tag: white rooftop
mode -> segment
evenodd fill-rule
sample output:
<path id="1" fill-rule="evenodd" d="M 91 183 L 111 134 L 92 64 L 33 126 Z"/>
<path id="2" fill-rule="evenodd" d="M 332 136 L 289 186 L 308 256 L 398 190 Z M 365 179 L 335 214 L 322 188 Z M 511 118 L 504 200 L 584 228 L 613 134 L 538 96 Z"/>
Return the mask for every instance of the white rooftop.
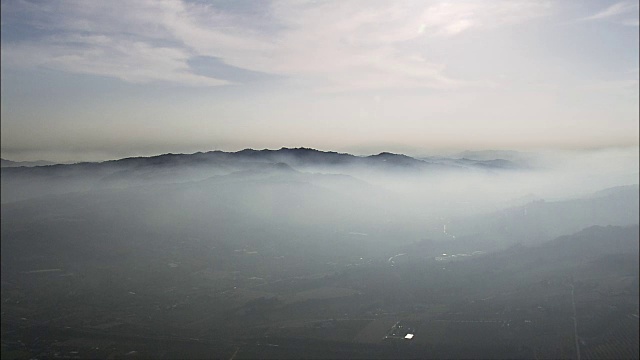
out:
<path id="1" fill-rule="evenodd" d="M 414 336 L 414 334 L 409 333 L 403 338 L 408 339 L 412 339 Z"/>

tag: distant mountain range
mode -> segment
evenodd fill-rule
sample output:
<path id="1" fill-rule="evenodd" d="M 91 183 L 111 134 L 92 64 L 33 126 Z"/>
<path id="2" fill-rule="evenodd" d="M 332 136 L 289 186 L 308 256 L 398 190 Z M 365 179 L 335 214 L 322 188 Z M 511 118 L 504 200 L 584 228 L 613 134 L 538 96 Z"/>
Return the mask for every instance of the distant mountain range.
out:
<path id="1" fill-rule="evenodd" d="M 90 162 L 70 164 L 56 164 L 48 166 L 18 165 L 23 163 L 10 162 L 11 167 L 3 168 L 2 184 L 3 202 L 7 202 L 31 198 L 43 195 L 92 190 L 103 188 L 125 187 L 158 183 L 176 183 L 203 180 L 213 176 L 227 175 L 239 171 L 261 171 L 287 168 L 292 171 L 349 175 L 350 170 L 381 174 L 401 171 L 405 174 L 431 173 L 437 171 L 501 171 L 519 168 L 518 164 L 502 159 L 486 160 L 457 160 L 453 159 L 433 161 L 413 158 L 405 155 L 385 152 L 375 155 L 363 156 L 304 148 L 282 148 L 278 150 L 259 150 L 247 149 L 236 152 L 213 151 L 190 154 L 166 154 L 148 157 L 135 157 L 99 162 Z"/>
<path id="2" fill-rule="evenodd" d="M 133 157 L 94 163 L 63 164 L 83 167 L 93 164 L 134 166 L 159 165 L 165 166 L 172 165 L 190 165 L 219 163 L 226 161 L 248 161 L 284 163 L 294 167 L 305 166 L 318 166 L 355 165 L 414 168 L 439 167 L 443 166 L 455 168 L 504 169 L 519 168 L 521 164 L 499 157 L 478 159 L 471 157 L 462 158 L 452 157 L 415 158 L 405 155 L 386 152 L 368 156 L 357 156 L 352 154 L 318 150 L 309 148 L 283 148 L 276 150 L 261 150 L 247 149 L 235 152 L 214 151 L 189 154 L 168 154 L 146 157 Z M 2 167 L 31 167 L 49 165 L 64 165 L 46 161 L 19 162 L 2 159 Z"/>
<path id="3" fill-rule="evenodd" d="M 453 155 L 450 157 L 455 158 L 461 158 L 473 160 L 483 160 L 485 161 L 490 160 L 501 159 L 513 161 L 522 161 L 530 159 L 532 156 L 532 154 L 524 152 L 515 151 L 511 150 L 489 150 L 471 151 L 467 150 Z"/>
<path id="4" fill-rule="evenodd" d="M 477 216 L 454 219 L 448 226 L 449 232 L 456 235 L 461 235 L 459 241 L 464 242 L 465 238 L 473 238 L 477 244 L 480 238 L 486 239 L 487 244 L 498 244 L 508 242 L 516 242 L 524 244 L 532 244 L 541 243 L 565 234 L 573 233 L 590 226 L 598 225 L 603 226 L 607 225 L 626 226 L 638 223 L 639 213 L 639 185 L 619 186 L 602 190 L 581 198 L 558 201 L 535 200 L 521 206 L 507 208 L 497 212 Z"/>
<path id="5" fill-rule="evenodd" d="M 40 160 L 36 161 L 13 161 L 5 159 L 0 159 L 0 167 L 4 168 L 7 167 L 28 167 L 43 166 L 56 164 L 53 162 Z"/>

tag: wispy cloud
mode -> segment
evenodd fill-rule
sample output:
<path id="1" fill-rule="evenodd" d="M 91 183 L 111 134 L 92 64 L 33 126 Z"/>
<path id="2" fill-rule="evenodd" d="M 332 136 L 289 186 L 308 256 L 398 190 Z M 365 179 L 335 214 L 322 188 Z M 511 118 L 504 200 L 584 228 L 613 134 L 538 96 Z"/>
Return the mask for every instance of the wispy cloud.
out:
<path id="1" fill-rule="evenodd" d="M 451 78 L 446 72 L 446 64 L 431 61 L 424 50 L 433 38 L 456 36 L 472 29 L 480 29 L 524 21 L 544 13 L 547 9 L 545 4 L 521 1 L 472 2 L 448 1 L 431 2 L 417 1 L 392 2 L 382 1 L 363 1 L 302 3 L 293 5 L 289 2 L 279 1 L 272 5 L 273 16 L 288 29 L 277 36 L 277 50 L 271 53 L 264 53 L 252 58 L 233 59 L 236 66 L 254 68 L 259 71 L 274 72 L 285 75 L 297 75 L 325 82 L 325 88 L 331 90 L 369 89 L 376 88 L 449 88 L 465 85 L 465 80 Z"/>
<path id="2" fill-rule="evenodd" d="M 628 1 L 624 1 L 613 4 L 606 8 L 590 16 L 580 19 L 585 21 L 604 20 L 609 20 L 617 22 L 624 25 L 634 26 L 638 26 L 638 14 L 639 6 L 638 2 Z"/>
<path id="3" fill-rule="evenodd" d="M 190 57 L 188 53 L 179 48 L 163 47 L 155 47 L 145 42 L 123 39 L 118 39 L 103 35 L 70 35 L 48 38 L 46 43 L 34 44 L 11 44 L 3 45 L 2 54 L 2 61 L 5 66 L 32 67 L 42 67 L 74 73 L 86 74 L 111 77 L 133 83 L 146 83 L 154 81 L 162 81 L 199 86 L 212 86 L 228 84 L 223 80 L 197 75 L 191 72 L 186 62 Z"/>
<path id="4" fill-rule="evenodd" d="M 46 34 L 27 39 L 2 41 L 3 64 L 10 66 L 39 66 L 70 72 L 114 77 L 128 82 L 141 83 L 163 81 L 192 86 L 213 86 L 227 84 L 225 80 L 195 74 L 188 61 L 197 56 L 215 57 L 224 63 L 240 69 L 280 75 L 330 91 L 384 88 L 411 88 L 420 87 L 447 88 L 463 86 L 467 82 L 447 75 L 446 64 L 431 61 L 422 49 L 431 39 L 458 36 L 472 30 L 477 31 L 523 22 L 548 13 L 549 4 L 531 0 L 467 1 L 331 1 L 327 2 L 299 1 L 271 1 L 263 14 L 245 14 L 207 4 L 174 0 L 160 1 L 144 0 L 132 2 L 88 2 L 77 0 L 60 0 L 52 2 L 34 3 L 24 1 L 3 4 L 3 9 L 23 26 L 35 28 Z"/>

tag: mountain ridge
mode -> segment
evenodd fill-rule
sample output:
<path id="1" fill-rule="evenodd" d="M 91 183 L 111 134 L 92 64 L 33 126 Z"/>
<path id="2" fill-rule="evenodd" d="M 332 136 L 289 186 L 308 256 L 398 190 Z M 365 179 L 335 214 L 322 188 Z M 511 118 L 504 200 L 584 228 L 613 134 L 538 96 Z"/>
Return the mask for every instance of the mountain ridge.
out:
<path id="1" fill-rule="evenodd" d="M 49 166 L 55 168 L 59 168 L 71 166 L 77 168 L 100 165 L 130 165 L 137 166 L 181 164 L 204 164 L 217 161 L 232 160 L 255 160 L 273 162 L 280 162 L 291 165 L 374 165 L 424 168 L 435 165 L 459 169 L 467 167 L 481 169 L 498 169 L 519 168 L 518 164 L 510 160 L 497 158 L 486 160 L 440 158 L 448 161 L 433 161 L 429 158 L 419 158 L 397 153 L 387 152 L 362 156 L 332 151 L 326 151 L 303 147 L 293 148 L 283 147 L 277 150 L 267 149 L 258 150 L 251 148 L 230 152 L 216 150 L 186 154 L 182 153 L 167 153 L 149 156 L 140 156 L 93 162 L 80 162 L 69 164 L 46 162 L 19 162 L 3 159 L 2 167 L 29 167 Z M 25 165 L 4 165 L 7 162 L 11 164 L 25 163 Z"/>
<path id="2" fill-rule="evenodd" d="M 14 161 L 2 158 L 0 158 L 0 167 L 4 168 L 15 167 L 26 167 L 45 166 L 57 164 L 54 162 L 42 160 L 32 161 Z"/>

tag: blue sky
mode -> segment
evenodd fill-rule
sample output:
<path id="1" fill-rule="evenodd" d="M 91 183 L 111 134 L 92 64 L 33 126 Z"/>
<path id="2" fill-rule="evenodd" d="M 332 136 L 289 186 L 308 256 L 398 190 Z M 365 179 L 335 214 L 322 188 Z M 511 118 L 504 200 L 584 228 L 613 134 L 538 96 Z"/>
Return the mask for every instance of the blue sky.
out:
<path id="1" fill-rule="evenodd" d="M 467 149 L 585 148 L 638 145 L 638 1 L 531 1 L 523 0 L 461 1 L 113 1 L 2 1 L 2 157 L 11 159 L 94 160 L 161 153 L 301 146 L 360 153 L 392 151 L 420 154 Z"/>

